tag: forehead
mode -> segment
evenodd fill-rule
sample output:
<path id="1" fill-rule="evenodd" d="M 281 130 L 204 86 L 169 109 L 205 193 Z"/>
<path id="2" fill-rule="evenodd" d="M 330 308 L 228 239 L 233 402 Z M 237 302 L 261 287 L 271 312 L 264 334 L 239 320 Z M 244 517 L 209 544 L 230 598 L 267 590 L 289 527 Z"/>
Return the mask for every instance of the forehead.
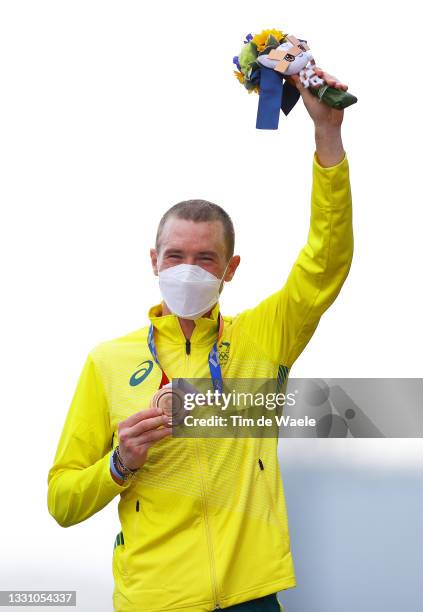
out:
<path id="1" fill-rule="evenodd" d="M 213 250 L 219 253 L 225 251 L 224 232 L 222 222 L 218 220 L 214 221 L 196 221 L 181 219 L 171 216 L 166 221 L 162 229 L 159 241 L 160 249 L 166 249 L 173 248 L 188 251 L 198 251 Z"/>

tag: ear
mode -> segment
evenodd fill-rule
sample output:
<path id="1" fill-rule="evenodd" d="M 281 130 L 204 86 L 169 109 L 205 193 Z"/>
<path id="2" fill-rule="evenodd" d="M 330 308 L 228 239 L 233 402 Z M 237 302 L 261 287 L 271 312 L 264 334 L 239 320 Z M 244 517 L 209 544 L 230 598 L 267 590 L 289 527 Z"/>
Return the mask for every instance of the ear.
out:
<path id="1" fill-rule="evenodd" d="M 241 260 L 239 255 L 234 255 L 231 259 L 227 268 L 227 270 L 223 280 L 226 282 L 230 282 L 232 279 L 238 266 L 239 266 Z"/>
<path id="2" fill-rule="evenodd" d="M 158 257 L 157 252 L 155 248 L 150 248 L 150 255 L 153 272 L 157 277 L 158 274 L 157 261 Z"/>

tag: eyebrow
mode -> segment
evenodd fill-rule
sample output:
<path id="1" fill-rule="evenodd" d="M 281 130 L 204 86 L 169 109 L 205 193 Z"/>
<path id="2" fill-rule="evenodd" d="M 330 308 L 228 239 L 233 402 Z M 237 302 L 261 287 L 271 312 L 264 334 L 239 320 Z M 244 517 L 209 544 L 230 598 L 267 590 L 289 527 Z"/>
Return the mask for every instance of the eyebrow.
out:
<path id="1" fill-rule="evenodd" d="M 175 253 L 180 254 L 184 252 L 180 249 L 174 248 L 167 248 L 166 250 L 165 248 L 164 254 L 166 255 L 171 253 Z"/>
<path id="2" fill-rule="evenodd" d="M 182 254 L 184 251 L 182 249 L 172 248 L 168 248 L 164 250 L 164 255 L 175 254 Z M 202 256 L 206 255 L 209 256 L 218 257 L 218 253 L 215 251 L 200 251 L 195 255 L 198 256 Z"/>
<path id="3" fill-rule="evenodd" d="M 218 256 L 218 253 L 214 251 L 201 251 L 197 254 L 200 255 L 205 255 L 214 256 Z"/>

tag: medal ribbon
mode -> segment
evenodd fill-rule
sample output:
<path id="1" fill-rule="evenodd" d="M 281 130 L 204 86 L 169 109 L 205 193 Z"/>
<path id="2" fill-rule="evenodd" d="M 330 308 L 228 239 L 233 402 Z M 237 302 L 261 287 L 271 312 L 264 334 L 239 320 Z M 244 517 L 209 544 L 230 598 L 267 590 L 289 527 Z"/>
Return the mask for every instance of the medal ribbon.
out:
<path id="1" fill-rule="evenodd" d="M 215 391 L 223 392 L 223 379 L 219 360 L 217 347 L 223 332 L 224 323 L 223 318 L 219 311 L 219 323 L 217 340 L 214 343 L 208 357 L 208 361 L 211 378 L 213 382 L 213 387 Z M 149 349 L 154 360 L 162 372 L 162 378 L 160 388 L 170 381 L 160 364 L 157 353 L 154 337 L 154 327 L 152 323 L 149 328 L 148 339 L 148 343 Z"/>

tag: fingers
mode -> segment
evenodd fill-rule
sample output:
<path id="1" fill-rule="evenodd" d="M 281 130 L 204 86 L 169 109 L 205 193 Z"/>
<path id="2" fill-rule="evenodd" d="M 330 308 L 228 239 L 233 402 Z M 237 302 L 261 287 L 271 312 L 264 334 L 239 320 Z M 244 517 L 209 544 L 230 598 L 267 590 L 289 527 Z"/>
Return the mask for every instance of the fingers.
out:
<path id="1" fill-rule="evenodd" d="M 162 415 L 160 412 L 159 416 L 152 417 L 141 420 L 137 423 L 131 427 L 122 429 L 119 437 L 122 442 L 129 438 L 133 438 L 141 435 L 146 432 L 169 424 L 169 415 Z"/>
<path id="2" fill-rule="evenodd" d="M 137 437 L 129 438 L 124 445 L 119 444 L 123 461 L 128 468 L 134 469 L 142 467 L 146 461 L 149 448 L 155 443 L 171 434 L 172 432 L 171 428 L 164 428 L 150 430 Z"/>
<path id="3" fill-rule="evenodd" d="M 118 424 L 121 428 L 131 427 L 137 423 L 143 420 L 148 419 L 152 417 L 158 416 L 162 414 L 160 410 L 156 408 L 147 408 L 149 409 L 142 410 L 133 414 L 129 417 L 123 421 Z"/>
<path id="4" fill-rule="evenodd" d="M 330 75 L 330 74 L 315 66 L 314 69 L 315 73 L 320 77 L 325 80 L 326 83 L 331 87 L 344 90 L 345 92 L 348 88 L 348 85 L 345 84 L 339 81 L 336 76 Z"/>
<path id="5" fill-rule="evenodd" d="M 118 424 L 118 429 L 119 445 L 121 452 L 122 458 L 126 466 L 133 468 L 140 467 L 145 463 L 149 447 L 155 442 L 164 438 L 172 433 L 172 429 L 169 425 L 169 417 L 162 414 L 157 408 L 145 410 L 135 414 Z M 128 422 L 133 424 L 132 426 L 128 426 Z M 138 420 L 134 423 L 134 419 Z"/>
<path id="6" fill-rule="evenodd" d="M 339 89 L 345 91 L 348 89 L 348 85 L 341 82 L 334 76 L 330 74 L 315 66 L 314 65 L 314 70 L 316 74 L 320 77 L 331 87 Z M 287 81 L 296 86 L 298 90 L 302 93 L 305 89 L 302 83 L 298 74 L 295 74 L 285 78 Z"/>
<path id="7" fill-rule="evenodd" d="M 313 97 L 309 90 L 305 87 L 304 86 L 298 74 L 294 75 L 291 75 L 288 80 L 291 79 L 291 84 L 295 86 L 299 92 L 303 100 L 307 107 L 307 103 L 313 99 Z"/>
<path id="8" fill-rule="evenodd" d="M 288 76 L 290 77 L 286 77 L 286 80 L 292 84 L 292 85 L 296 86 L 300 93 L 305 89 L 302 83 L 298 74 L 297 74 L 292 75 Z"/>
<path id="9" fill-rule="evenodd" d="M 301 83 L 298 74 L 296 74 L 286 77 L 286 80 L 291 83 L 296 85 L 299 83 Z"/>
<path id="10" fill-rule="evenodd" d="M 137 437 L 132 439 L 134 446 L 138 447 L 143 446 L 150 447 L 154 443 L 166 437 L 172 433 L 172 429 L 168 427 L 165 427 L 161 429 L 156 429 L 150 430 Z"/>
<path id="11" fill-rule="evenodd" d="M 157 408 L 151 408 L 149 409 L 137 412 L 118 424 L 118 433 L 119 443 L 125 455 L 125 450 L 130 453 L 133 449 L 166 436 L 172 431 L 169 425 L 169 416 L 164 414 Z"/>

